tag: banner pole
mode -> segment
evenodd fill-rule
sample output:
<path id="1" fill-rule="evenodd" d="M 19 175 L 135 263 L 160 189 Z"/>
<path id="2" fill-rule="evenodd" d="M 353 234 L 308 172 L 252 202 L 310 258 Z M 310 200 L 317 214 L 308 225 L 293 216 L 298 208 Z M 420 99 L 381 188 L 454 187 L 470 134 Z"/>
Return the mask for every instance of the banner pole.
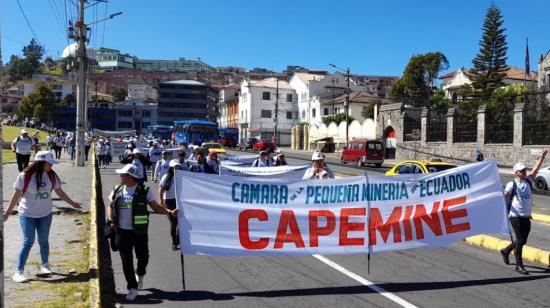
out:
<path id="1" fill-rule="evenodd" d="M 367 274 L 370 275 L 370 268 L 371 254 L 370 235 L 370 198 L 368 198 L 367 203 L 367 225 L 366 229 L 367 231 L 367 244 L 368 248 L 367 259 Z M 369 181 L 368 177 L 368 173 L 369 172 L 365 171 L 365 178 L 367 187 L 368 187 Z"/>
<path id="2" fill-rule="evenodd" d="M 181 266 L 182 282 L 183 289 L 184 291 L 186 290 L 185 281 L 184 264 L 184 259 L 183 252 L 181 252 L 180 255 Z"/>

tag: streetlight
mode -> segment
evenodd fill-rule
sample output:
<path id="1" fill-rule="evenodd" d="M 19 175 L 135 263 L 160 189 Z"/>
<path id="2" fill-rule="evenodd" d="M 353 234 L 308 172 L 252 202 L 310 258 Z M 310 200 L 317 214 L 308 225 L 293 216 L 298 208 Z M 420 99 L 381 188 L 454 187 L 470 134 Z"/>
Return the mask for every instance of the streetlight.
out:
<path id="1" fill-rule="evenodd" d="M 350 97 L 349 99 L 350 91 L 350 68 L 343 69 L 333 64 L 328 65 L 338 70 L 346 73 L 347 81 L 346 99 L 344 103 L 345 112 L 346 130 L 346 145 L 348 144 L 349 140 L 349 125 L 348 121 L 349 117 L 349 107 Z"/>

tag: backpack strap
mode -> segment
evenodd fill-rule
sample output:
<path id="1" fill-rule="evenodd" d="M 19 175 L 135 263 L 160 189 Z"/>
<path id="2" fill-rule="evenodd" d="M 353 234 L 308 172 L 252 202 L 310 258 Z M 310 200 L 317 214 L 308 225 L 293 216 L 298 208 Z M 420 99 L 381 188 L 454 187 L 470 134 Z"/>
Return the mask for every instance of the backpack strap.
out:
<path id="1" fill-rule="evenodd" d="M 28 172 L 24 172 L 24 180 L 22 194 L 25 194 L 28 189 L 28 187 L 32 178 L 32 175 Z"/>

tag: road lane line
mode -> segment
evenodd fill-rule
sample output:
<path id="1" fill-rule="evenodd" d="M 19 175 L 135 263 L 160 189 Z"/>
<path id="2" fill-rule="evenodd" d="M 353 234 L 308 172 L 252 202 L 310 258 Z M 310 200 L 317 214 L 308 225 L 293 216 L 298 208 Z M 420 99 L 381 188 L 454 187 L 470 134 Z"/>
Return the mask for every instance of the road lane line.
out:
<path id="1" fill-rule="evenodd" d="M 314 257 L 329 266 L 347 276 L 355 280 L 365 286 L 379 293 L 383 296 L 403 307 L 410 308 L 416 308 L 418 307 L 399 297 L 394 294 L 387 291 L 370 281 L 350 271 L 338 264 L 323 256 L 315 254 Z"/>

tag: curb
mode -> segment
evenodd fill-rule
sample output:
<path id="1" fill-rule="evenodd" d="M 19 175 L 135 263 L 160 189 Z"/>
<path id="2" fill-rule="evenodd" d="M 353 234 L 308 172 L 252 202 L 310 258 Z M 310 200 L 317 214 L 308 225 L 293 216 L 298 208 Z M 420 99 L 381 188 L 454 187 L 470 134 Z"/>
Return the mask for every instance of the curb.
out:
<path id="1" fill-rule="evenodd" d="M 468 237 L 463 240 L 470 245 L 481 247 L 498 252 L 507 246 L 511 243 L 509 240 L 505 240 L 497 238 L 492 236 L 486 235 L 478 235 L 476 236 Z M 523 259 L 527 260 L 531 262 L 538 263 L 543 265 L 550 266 L 550 251 L 547 251 L 529 246 L 525 245 L 523 249 Z"/>
<path id="2" fill-rule="evenodd" d="M 98 236 L 97 216 L 97 193 L 96 189 L 97 185 L 96 167 L 95 154 L 95 148 L 93 148 L 91 153 L 92 163 L 91 165 L 92 169 L 92 194 L 90 204 L 90 236 L 89 251 L 90 249 L 89 258 L 89 272 L 96 274 L 91 276 L 90 281 L 90 295 L 89 297 L 90 307 L 101 307 L 100 275 L 99 268 Z"/>
<path id="3" fill-rule="evenodd" d="M 550 215 L 540 214 L 532 213 L 532 219 L 539 222 L 548 223 L 550 224 Z"/>

